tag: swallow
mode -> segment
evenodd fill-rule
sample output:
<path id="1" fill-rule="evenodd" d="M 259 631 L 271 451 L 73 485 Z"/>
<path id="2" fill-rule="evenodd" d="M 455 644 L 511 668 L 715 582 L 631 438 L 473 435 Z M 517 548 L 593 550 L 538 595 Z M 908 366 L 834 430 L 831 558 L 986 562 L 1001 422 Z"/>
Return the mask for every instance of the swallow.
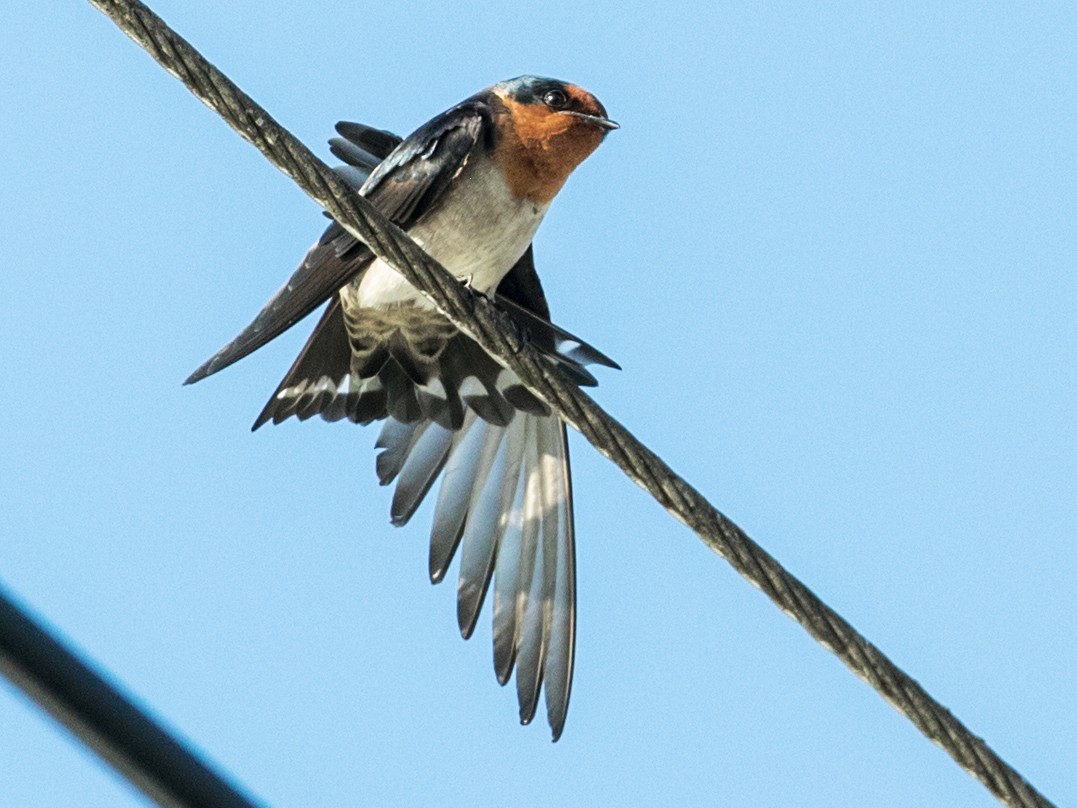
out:
<path id="1" fill-rule="evenodd" d="M 443 580 L 455 555 L 460 554 L 457 613 L 461 635 L 470 638 L 492 583 L 494 668 L 499 684 L 506 685 L 515 669 L 521 723 L 533 720 L 542 688 L 554 741 L 561 736 L 567 714 L 575 653 L 576 583 L 571 481 L 565 424 L 518 377 L 437 311 L 432 302 L 334 221 L 307 253 L 297 270 L 248 326 L 185 381 L 194 383 L 245 357 L 327 302 L 314 332 L 251 428 L 319 415 L 327 421 L 384 422 L 377 442 L 376 473 L 382 485 L 396 484 L 390 512 L 393 525 L 406 524 L 440 476 L 431 534 L 429 572 L 433 584 Z M 586 365 L 619 366 L 593 347 L 553 324 L 534 262 L 532 239 L 551 202 L 573 170 L 617 127 L 594 95 L 571 83 L 524 75 L 492 86 L 438 115 L 406 138 L 356 123 L 340 122 L 330 150 L 345 163 L 337 172 L 461 281 L 505 310 L 532 345 L 580 386 L 598 384 Z"/>

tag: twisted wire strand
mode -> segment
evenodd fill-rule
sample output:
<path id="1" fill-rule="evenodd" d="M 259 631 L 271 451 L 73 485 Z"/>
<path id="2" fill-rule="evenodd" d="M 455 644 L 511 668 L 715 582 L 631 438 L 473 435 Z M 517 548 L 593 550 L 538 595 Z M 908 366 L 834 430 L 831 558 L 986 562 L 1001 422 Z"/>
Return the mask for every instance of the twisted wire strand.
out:
<path id="1" fill-rule="evenodd" d="M 934 698 L 708 501 L 582 391 L 566 379 L 521 337 L 507 316 L 481 296 L 472 293 L 362 197 L 343 184 L 329 168 L 139 0 L 90 0 L 150 55 L 294 181 L 344 227 L 426 294 L 453 323 L 467 332 L 512 369 L 524 383 L 664 507 L 829 650 L 1007 806 L 1052 806 L 1038 791 Z"/>

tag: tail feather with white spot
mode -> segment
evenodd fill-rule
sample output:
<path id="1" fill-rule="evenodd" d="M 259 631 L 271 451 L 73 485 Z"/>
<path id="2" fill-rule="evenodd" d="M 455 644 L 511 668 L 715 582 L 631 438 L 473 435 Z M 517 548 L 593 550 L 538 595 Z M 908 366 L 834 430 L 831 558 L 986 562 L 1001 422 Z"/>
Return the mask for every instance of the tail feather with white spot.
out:
<path id="1" fill-rule="evenodd" d="M 459 429 L 469 408 L 488 422 L 505 426 L 517 410 L 546 416 L 550 409 L 522 385 L 518 378 L 434 310 L 407 305 L 383 309 L 361 308 L 349 313 L 334 296 L 306 346 L 254 423 L 253 430 L 271 420 L 276 424 L 294 415 L 302 421 L 318 413 L 328 421 L 346 418 L 361 425 L 390 416 L 405 424 L 427 419 L 453 431 Z"/>

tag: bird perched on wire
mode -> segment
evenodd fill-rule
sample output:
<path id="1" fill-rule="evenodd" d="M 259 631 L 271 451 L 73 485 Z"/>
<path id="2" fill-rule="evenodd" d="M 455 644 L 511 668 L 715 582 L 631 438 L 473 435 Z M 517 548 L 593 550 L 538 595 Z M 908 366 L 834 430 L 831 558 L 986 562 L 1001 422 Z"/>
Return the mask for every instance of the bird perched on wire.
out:
<path id="1" fill-rule="evenodd" d="M 246 356 L 328 301 L 317 327 L 253 426 L 315 416 L 364 424 L 384 419 L 375 469 L 382 484 L 397 482 L 391 508 L 392 523 L 407 523 L 439 475 L 443 477 L 433 518 L 429 570 L 433 583 L 442 580 L 459 547 L 458 622 L 465 639 L 471 635 L 492 581 L 494 668 L 500 684 L 507 683 L 515 666 L 521 722 L 531 722 L 544 684 L 548 719 L 555 741 L 563 730 L 571 689 L 575 627 L 575 556 L 570 475 L 565 425 L 505 367 L 444 317 L 425 296 L 334 221 L 307 254 L 300 267 L 244 331 L 186 379 L 192 384 Z M 616 127 L 597 98 L 575 84 L 525 75 L 491 86 L 432 119 L 405 139 L 360 124 L 339 123 L 331 151 L 347 164 L 336 171 L 449 271 L 506 310 L 533 344 L 580 385 L 597 384 L 586 364 L 617 365 L 595 349 L 550 322 L 548 306 L 534 267 L 531 241 L 551 201 L 570 174 Z"/>

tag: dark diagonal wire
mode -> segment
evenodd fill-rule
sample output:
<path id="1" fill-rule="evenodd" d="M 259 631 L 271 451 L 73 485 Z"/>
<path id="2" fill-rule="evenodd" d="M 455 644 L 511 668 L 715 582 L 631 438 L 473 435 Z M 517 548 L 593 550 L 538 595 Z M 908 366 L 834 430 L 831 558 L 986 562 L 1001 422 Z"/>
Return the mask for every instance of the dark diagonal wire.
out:
<path id="1" fill-rule="evenodd" d="M 17 606 L 0 586 L 0 671 L 157 804 L 170 808 L 253 808 L 257 805 L 166 732 L 117 689 L 77 657 Z"/>
<path id="2" fill-rule="evenodd" d="M 468 332 L 518 374 L 522 381 L 673 515 L 695 531 L 701 539 L 878 692 L 1005 804 L 1017 806 L 1048 806 L 1049 802 L 938 702 L 688 484 L 521 339 L 504 314 L 468 290 L 366 201 L 346 186 L 301 143 L 138 0 L 90 0 L 138 44 L 294 181 L 336 220 L 427 295 L 454 324 Z"/>

